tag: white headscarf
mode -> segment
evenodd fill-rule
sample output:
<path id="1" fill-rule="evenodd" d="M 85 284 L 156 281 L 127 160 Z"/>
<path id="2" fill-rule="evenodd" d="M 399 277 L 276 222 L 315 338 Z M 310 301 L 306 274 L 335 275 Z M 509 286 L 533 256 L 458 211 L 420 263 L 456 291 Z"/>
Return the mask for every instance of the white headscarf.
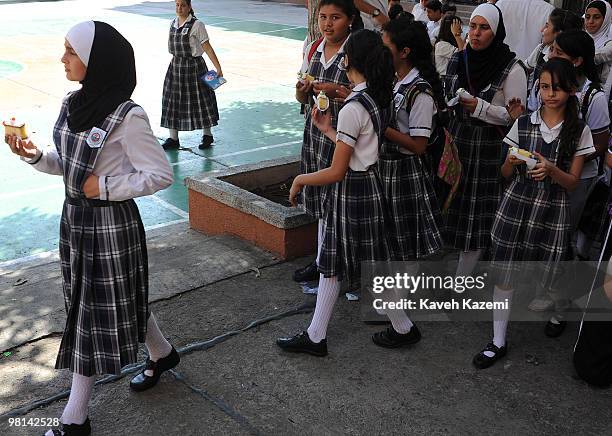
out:
<path id="1" fill-rule="evenodd" d="M 483 17 L 488 23 L 492 30 L 494 35 L 497 33 L 497 29 L 499 24 L 499 15 L 500 13 L 498 8 L 492 4 L 487 3 L 483 3 L 476 7 L 471 15 L 470 22 L 474 17 L 479 16 Z"/>
<path id="2" fill-rule="evenodd" d="M 95 25 L 94 21 L 86 21 L 75 25 L 68 32 L 65 38 L 72 47 L 80 59 L 87 68 L 88 65 L 95 34 Z"/>
<path id="3" fill-rule="evenodd" d="M 605 16 L 603 18 L 603 22 L 600 28 L 597 32 L 593 34 L 588 34 L 593 38 L 595 46 L 596 51 L 600 49 L 610 40 L 609 33 L 611 28 L 612 22 L 612 8 L 610 4 L 606 0 L 602 0 L 602 2 L 606 8 Z M 585 13 L 593 2 L 592 0 L 585 9 Z"/>

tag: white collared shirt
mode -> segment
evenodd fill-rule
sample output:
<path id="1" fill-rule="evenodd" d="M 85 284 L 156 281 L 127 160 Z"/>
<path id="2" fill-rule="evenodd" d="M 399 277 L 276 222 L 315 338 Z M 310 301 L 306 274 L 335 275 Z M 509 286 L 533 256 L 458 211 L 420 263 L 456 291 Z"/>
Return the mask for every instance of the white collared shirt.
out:
<path id="1" fill-rule="evenodd" d="M 437 21 L 429 21 L 427 24 L 427 29 L 430 40 L 432 44 L 433 45 L 434 45 L 439 34 L 441 22 L 441 20 Z"/>
<path id="2" fill-rule="evenodd" d="M 423 137 L 430 138 L 432 131 L 433 117 L 437 112 L 434 100 L 429 94 L 421 93 L 415 98 L 412 108 L 408 111 L 406 107 L 407 103 L 402 95 L 396 94 L 401 86 L 412 82 L 418 78 L 420 73 L 415 67 L 401 80 L 397 82 L 394 88 L 394 101 L 399 131 L 412 137 Z M 406 148 L 401 147 L 400 152 L 406 154 L 414 154 Z M 400 108 L 397 105 L 402 102 L 404 107 Z"/>
<path id="3" fill-rule="evenodd" d="M 150 195 L 171 185 L 173 181 L 173 171 L 162 148 L 153 133 L 147 116 L 142 108 L 136 107 L 129 111 L 122 122 L 112 130 L 99 153 L 92 172 L 99 177 L 100 200 L 121 201 L 142 196 Z M 37 156 L 30 160 L 22 158 L 26 162 L 39 160 L 33 167 L 39 171 L 50 174 L 63 175 L 62 164 L 55 145 L 38 151 Z"/>
<path id="4" fill-rule="evenodd" d="M 203 22 L 198 19 L 192 26 L 189 35 L 189 41 L 191 49 L 191 53 L 193 57 L 199 57 L 204 53 L 204 49 L 202 48 L 202 44 L 209 41 L 209 36 L 207 32 L 206 28 Z M 175 29 L 179 29 L 178 21 L 178 17 L 172 21 L 172 25 Z M 187 18 L 183 24 L 184 25 L 195 18 L 190 14 Z"/>
<path id="5" fill-rule="evenodd" d="M 545 142 L 550 143 L 558 137 L 562 130 L 563 122 L 560 123 L 555 126 L 550 127 L 541 119 L 540 112 L 536 111 L 530 115 L 530 123 L 538 125 L 542 138 Z M 585 126 L 575 152 L 574 156 L 588 155 L 596 151 L 594 147 L 591 132 L 587 124 Z M 509 145 L 521 148 L 518 130 L 518 119 L 513 125 L 506 137 L 505 136 L 504 142 Z M 524 148 L 527 144 L 522 144 Z"/>
<path id="6" fill-rule="evenodd" d="M 323 39 L 317 48 L 316 51 L 321 54 L 320 62 L 324 70 L 329 69 L 336 59 L 344 54 L 344 50 L 348 37 L 343 43 L 336 54 L 334 55 L 328 60 L 325 59 L 325 46 L 327 40 Z M 310 63 L 308 59 L 308 55 L 310 52 L 312 46 L 316 41 L 310 44 L 306 47 L 305 54 L 302 65 L 300 70 L 301 74 L 307 72 Z"/>
<path id="7" fill-rule="evenodd" d="M 382 26 L 377 23 L 372 16 L 372 15 L 364 12 L 360 12 L 360 13 L 365 29 L 380 32 L 382 31 Z M 387 2 L 383 0 L 364 0 L 365 2 L 378 9 L 382 15 L 388 16 Z"/>
<path id="8" fill-rule="evenodd" d="M 349 167 L 355 171 L 365 171 L 372 165 L 378 161 L 379 147 L 379 140 L 369 113 L 361 103 L 354 101 L 348 103 L 343 106 L 338 115 L 337 134 L 336 140 L 344 143 L 354 148 L 354 152 L 351 156 L 349 163 Z M 354 86 L 353 92 L 347 97 L 347 101 L 359 92 L 367 88 L 366 83 L 363 82 Z"/>

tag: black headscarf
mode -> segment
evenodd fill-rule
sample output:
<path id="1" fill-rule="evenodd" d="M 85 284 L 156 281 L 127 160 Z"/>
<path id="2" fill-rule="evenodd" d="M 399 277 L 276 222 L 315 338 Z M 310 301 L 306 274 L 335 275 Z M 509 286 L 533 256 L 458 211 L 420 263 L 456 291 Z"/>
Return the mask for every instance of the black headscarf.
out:
<path id="1" fill-rule="evenodd" d="M 497 6 L 493 5 L 499 13 L 499 22 L 495 36 L 490 46 L 482 50 L 476 51 L 468 43 L 465 49 L 465 53 L 461 53 L 461 56 L 458 69 L 459 82 L 460 86 L 472 93 L 477 94 L 498 78 L 501 73 L 506 67 L 516 56 L 504 42 L 506 36 L 506 32 L 502 13 Z M 467 53 L 467 57 L 469 76 L 469 82 L 467 78 L 464 57 Z M 469 83 L 473 85 L 471 90 Z"/>
<path id="2" fill-rule="evenodd" d="M 122 103 L 129 100 L 136 85 L 136 74 L 134 54 L 131 44 L 114 28 L 107 23 L 95 21 L 95 34 L 87 68 L 85 79 L 81 82 L 82 88 L 73 95 L 69 102 L 68 127 L 74 133 L 86 131 L 99 124 Z"/>

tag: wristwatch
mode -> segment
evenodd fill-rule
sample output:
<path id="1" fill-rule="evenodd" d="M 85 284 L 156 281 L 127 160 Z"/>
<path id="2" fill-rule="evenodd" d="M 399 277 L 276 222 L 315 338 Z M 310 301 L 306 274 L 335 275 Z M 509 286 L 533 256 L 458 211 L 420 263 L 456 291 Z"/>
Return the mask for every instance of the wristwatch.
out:
<path id="1" fill-rule="evenodd" d="M 380 10 L 376 8 L 372 13 L 371 16 L 374 18 L 378 17 L 381 13 L 381 11 Z"/>

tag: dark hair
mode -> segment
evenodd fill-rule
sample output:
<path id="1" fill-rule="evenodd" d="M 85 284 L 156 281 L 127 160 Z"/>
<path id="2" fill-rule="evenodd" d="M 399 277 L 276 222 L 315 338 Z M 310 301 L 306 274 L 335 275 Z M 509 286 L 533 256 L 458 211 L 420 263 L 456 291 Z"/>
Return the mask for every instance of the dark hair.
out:
<path id="1" fill-rule="evenodd" d="M 589 2 L 585 8 L 585 13 L 590 8 L 595 8 L 599 10 L 601 14 L 602 14 L 605 18 L 607 9 L 604 3 L 604 1 L 598 0 L 594 0 L 596 1 Z"/>
<path id="2" fill-rule="evenodd" d="M 446 109 L 446 104 L 442 82 L 433 62 L 432 51 L 432 46 L 424 23 L 419 21 L 411 22 L 407 22 L 401 18 L 389 22 L 383 27 L 383 31 L 387 33 L 391 41 L 399 51 L 406 48 L 410 49 L 407 59 L 411 66 L 419 71 L 421 77 L 431 85 L 434 95 L 434 99 L 439 110 Z"/>
<path id="3" fill-rule="evenodd" d="M 190 0 L 185 0 L 185 1 L 190 8 L 190 13 L 194 19 L 195 17 L 196 19 L 195 13 L 192 7 L 192 1 Z"/>
<path id="4" fill-rule="evenodd" d="M 454 4 L 450 3 L 444 3 L 441 10 L 443 14 L 456 15 L 457 11 L 457 7 Z"/>
<path id="5" fill-rule="evenodd" d="M 458 16 L 450 15 L 446 15 L 441 22 L 439 34 L 437 40 L 440 41 L 444 41 L 454 46 L 454 47 L 458 47 L 455 36 L 452 32 L 451 27 L 454 20 L 458 20 L 462 25 L 462 20 Z"/>
<path id="6" fill-rule="evenodd" d="M 348 69 L 354 69 L 365 76 L 368 89 L 368 93 L 374 100 L 380 108 L 387 108 L 393 97 L 393 85 L 395 74 L 392 55 L 389 49 L 383 44 L 381 36 L 374 31 L 362 29 L 353 33 L 348 40 L 345 46 L 345 52 L 348 58 Z"/>
<path id="7" fill-rule="evenodd" d="M 555 8 L 549 16 L 550 21 L 553 27 L 553 32 L 561 32 L 574 29 L 581 30 L 583 29 L 583 19 L 573 12 L 558 8 Z"/>
<path id="8" fill-rule="evenodd" d="M 576 95 L 571 95 L 566 103 L 564 122 L 559 137 L 560 141 L 559 150 L 560 157 L 571 157 L 575 153 L 576 147 L 582 133 L 581 125 L 579 121 L 579 103 Z M 554 58 L 545 63 L 542 68 L 539 79 L 541 79 L 542 74 L 546 72 L 550 74 L 553 86 L 556 85 L 565 92 L 570 93 L 575 92 L 578 87 L 578 83 L 572 63 L 565 59 L 561 58 Z"/>
<path id="9" fill-rule="evenodd" d="M 353 0 L 321 0 L 318 5 L 319 11 L 321 7 L 330 5 L 338 7 L 347 17 L 352 18 L 351 33 L 364 28 L 364 25 L 359 11 L 354 4 Z"/>
<path id="10" fill-rule="evenodd" d="M 442 3 L 439 1 L 441 0 L 430 0 L 426 3 L 425 8 L 430 9 L 436 11 L 441 11 L 442 9 Z"/>
<path id="11" fill-rule="evenodd" d="M 403 7 L 399 4 L 394 4 L 390 8 L 388 13 L 391 20 L 395 19 L 399 15 L 404 11 Z"/>
<path id="12" fill-rule="evenodd" d="M 600 78 L 594 62 L 595 52 L 594 40 L 584 30 L 568 30 L 557 35 L 555 42 L 565 53 L 573 58 L 582 57 L 583 63 L 575 69 L 577 75 L 583 75 L 596 85 L 600 85 Z"/>

